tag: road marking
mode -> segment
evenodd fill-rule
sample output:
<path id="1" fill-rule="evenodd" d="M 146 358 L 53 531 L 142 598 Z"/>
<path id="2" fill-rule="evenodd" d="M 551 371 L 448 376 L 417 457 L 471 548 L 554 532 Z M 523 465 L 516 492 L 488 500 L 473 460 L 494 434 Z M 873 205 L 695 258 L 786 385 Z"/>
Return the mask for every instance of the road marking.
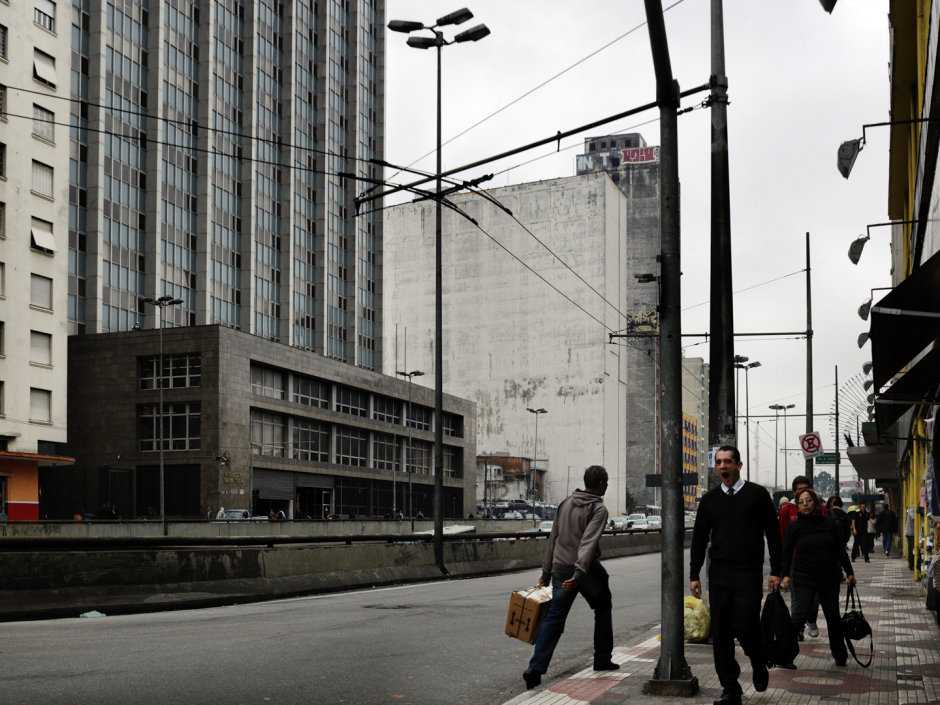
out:
<path id="1" fill-rule="evenodd" d="M 322 599 L 333 597 L 338 597 L 368 593 L 373 593 L 397 590 L 420 587 L 441 586 L 452 581 L 434 581 L 430 583 L 420 583 L 382 588 L 368 588 L 352 591 L 347 591 L 317 595 L 299 597 L 265 601 L 264 604 L 275 604 L 289 602 Z"/>

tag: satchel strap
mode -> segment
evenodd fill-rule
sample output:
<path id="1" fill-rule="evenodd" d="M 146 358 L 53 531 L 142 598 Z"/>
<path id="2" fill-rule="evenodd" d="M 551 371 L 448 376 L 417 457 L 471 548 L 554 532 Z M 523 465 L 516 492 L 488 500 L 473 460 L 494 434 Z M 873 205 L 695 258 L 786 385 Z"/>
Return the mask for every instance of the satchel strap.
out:
<path id="1" fill-rule="evenodd" d="M 870 640 L 870 653 L 868 661 L 866 663 L 862 663 L 857 656 L 853 645 L 851 641 L 848 637 L 844 637 L 847 647 L 849 651 L 858 664 L 864 668 L 867 668 L 872 663 L 874 651 L 873 642 L 873 634 L 869 634 Z"/>
<path id="2" fill-rule="evenodd" d="M 849 601 L 851 597 L 852 610 L 857 610 L 862 613 L 862 608 L 860 596 L 858 593 L 857 586 L 853 586 L 849 585 L 847 588 L 845 613 L 849 611 Z M 856 604 L 856 597 L 857 599 L 857 607 Z"/>

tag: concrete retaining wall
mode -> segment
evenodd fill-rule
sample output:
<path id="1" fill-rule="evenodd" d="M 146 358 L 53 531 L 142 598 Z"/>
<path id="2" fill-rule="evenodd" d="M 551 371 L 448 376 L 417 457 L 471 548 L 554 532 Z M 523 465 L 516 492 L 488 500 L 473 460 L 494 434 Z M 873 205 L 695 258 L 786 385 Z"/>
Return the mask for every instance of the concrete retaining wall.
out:
<path id="1" fill-rule="evenodd" d="M 435 564 L 431 543 L 370 544 L 260 548 L 203 548 L 192 550 L 64 551 L 0 553 L 0 620 L 8 620 L 74 616 L 93 609 L 109 614 L 140 612 L 227 604 L 376 585 L 439 579 L 444 578 Z M 541 566 L 546 541 L 533 540 L 445 542 L 445 562 L 451 576 L 465 576 L 529 569 Z M 661 533 L 602 536 L 601 547 L 605 558 L 659 551 Z M 691 542 L 691 531 L 686 531 L 686 546 Z"/>

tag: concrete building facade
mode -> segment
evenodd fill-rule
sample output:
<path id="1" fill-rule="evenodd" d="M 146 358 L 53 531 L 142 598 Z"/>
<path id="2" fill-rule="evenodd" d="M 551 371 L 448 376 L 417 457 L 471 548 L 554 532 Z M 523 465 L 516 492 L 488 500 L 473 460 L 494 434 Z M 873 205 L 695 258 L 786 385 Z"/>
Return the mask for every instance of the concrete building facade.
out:
<path id="1" fill-rule="evenodd" d="M 694 419 L 696 430 L 696 441 L 697 455 L 694 472 L 699 474 L 700 488 L 708 488 L 708 408 L 709 380 L 709 364 L 704 362 L 703 358 L 682 358 L 682 403 L 683 413 L 688 415 Z"/>
<path id="2" fill-rule="evenodd" d="M 614 515 L 625 511 L 628 491 L 638 500 L 644 490 L 646 473 L 656 472 L 653 376 L 633 371 L 639 358 L 654 359 L 651 339 L 628 339 L 611 345 L 607 334 L 625 329 L 627 312 L 655 310 L 656 284 L 638 285 L 632 274 L 648 272 L 657 262 L 635 254 L 633 239 L 649 237 L 649 232 L 630 233 L 630 202 L 606 173 L 597 173 L 494 189 L 487 194 L 512 211 L 513 218 L 477 194 L 456 197 L 455 204 L 480 224 L 479 228 L 453 211 L 444 211 L 444 390 L 478 404 L 478 456 L 502 453 L 537 460 L 536 467 L 546 471 L 542 501 L 556 504 L 566 496 L 569 469 L 576 487 L 588 464 L 605 465 L 611 478 L 606 503 Z M 397 323 L 400 336 L 407 329 L 409 364 L 425 371 L 424 384 L 433 379 L 434 303 L 434 206 L 426 202 L 389 208 L 386 215 L 384 319 L 387 327 Z M 527 409 L 546 409 L 539 417 L 537 454 L 535 420 Z M 384 371 L 394 373 L 394 359 L 386 355 Z"/>
<path id="3" fill-rule="evenodd" d="M 248 508 L 265 515 L 272 509 L 292 517 L 335 515 L 384 516 L 394 508 L 433 516 L 433 391 L 406 382 L 219 325 L 178 328 L 164 331 L 165 365 L 160 369 L 158 330 L 69 337 L 70 364 L 83 373 L 70 376 L 70 415 L 82 419 L 82 434 L 73 434 L 67 449 L 77 459 L 74 469 L 42 471 L 44 512 L 51 518 L 69 518 L 80 508 L 97 515 L 100 504 L 113 501 L 124 519 L 146 516 L 149 506 L 159 509 L 159 384 L 164 384 L 163 433 L 167 518 L 205 518 L 207 507 Z M 473 403 L 444 396 L 444 516 L 458 519 L 474 508 L 476 475 L 476 423 Z"/>
<path id="4" fill-rule="evenodd" d="M 69 463 L 58 455 L 58 446 L 67 440 L 67 312 L 69 195 L 68 102 L 70 54 L 68 40 L 69 5 L 57 5 L 47 0 L 28 0 L 21 3 L 0 3 L 0 512 L 12 519 L 38 519 L 38 465 Z"/>

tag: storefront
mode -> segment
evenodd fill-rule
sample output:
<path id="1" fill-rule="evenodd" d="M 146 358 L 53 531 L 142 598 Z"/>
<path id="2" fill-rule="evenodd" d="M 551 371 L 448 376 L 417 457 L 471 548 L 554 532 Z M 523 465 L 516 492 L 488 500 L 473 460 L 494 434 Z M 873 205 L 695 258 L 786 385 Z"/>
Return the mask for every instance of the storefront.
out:
<path id="1" fill-rule="evenodd" d="M 39 468 L 70 465 L 74 464 L 74 459 L 60 456 L 10 452 L 0 452 L 0 513 L 5 514 L 8 520 L 38 520 L 40 516 Z"/>

